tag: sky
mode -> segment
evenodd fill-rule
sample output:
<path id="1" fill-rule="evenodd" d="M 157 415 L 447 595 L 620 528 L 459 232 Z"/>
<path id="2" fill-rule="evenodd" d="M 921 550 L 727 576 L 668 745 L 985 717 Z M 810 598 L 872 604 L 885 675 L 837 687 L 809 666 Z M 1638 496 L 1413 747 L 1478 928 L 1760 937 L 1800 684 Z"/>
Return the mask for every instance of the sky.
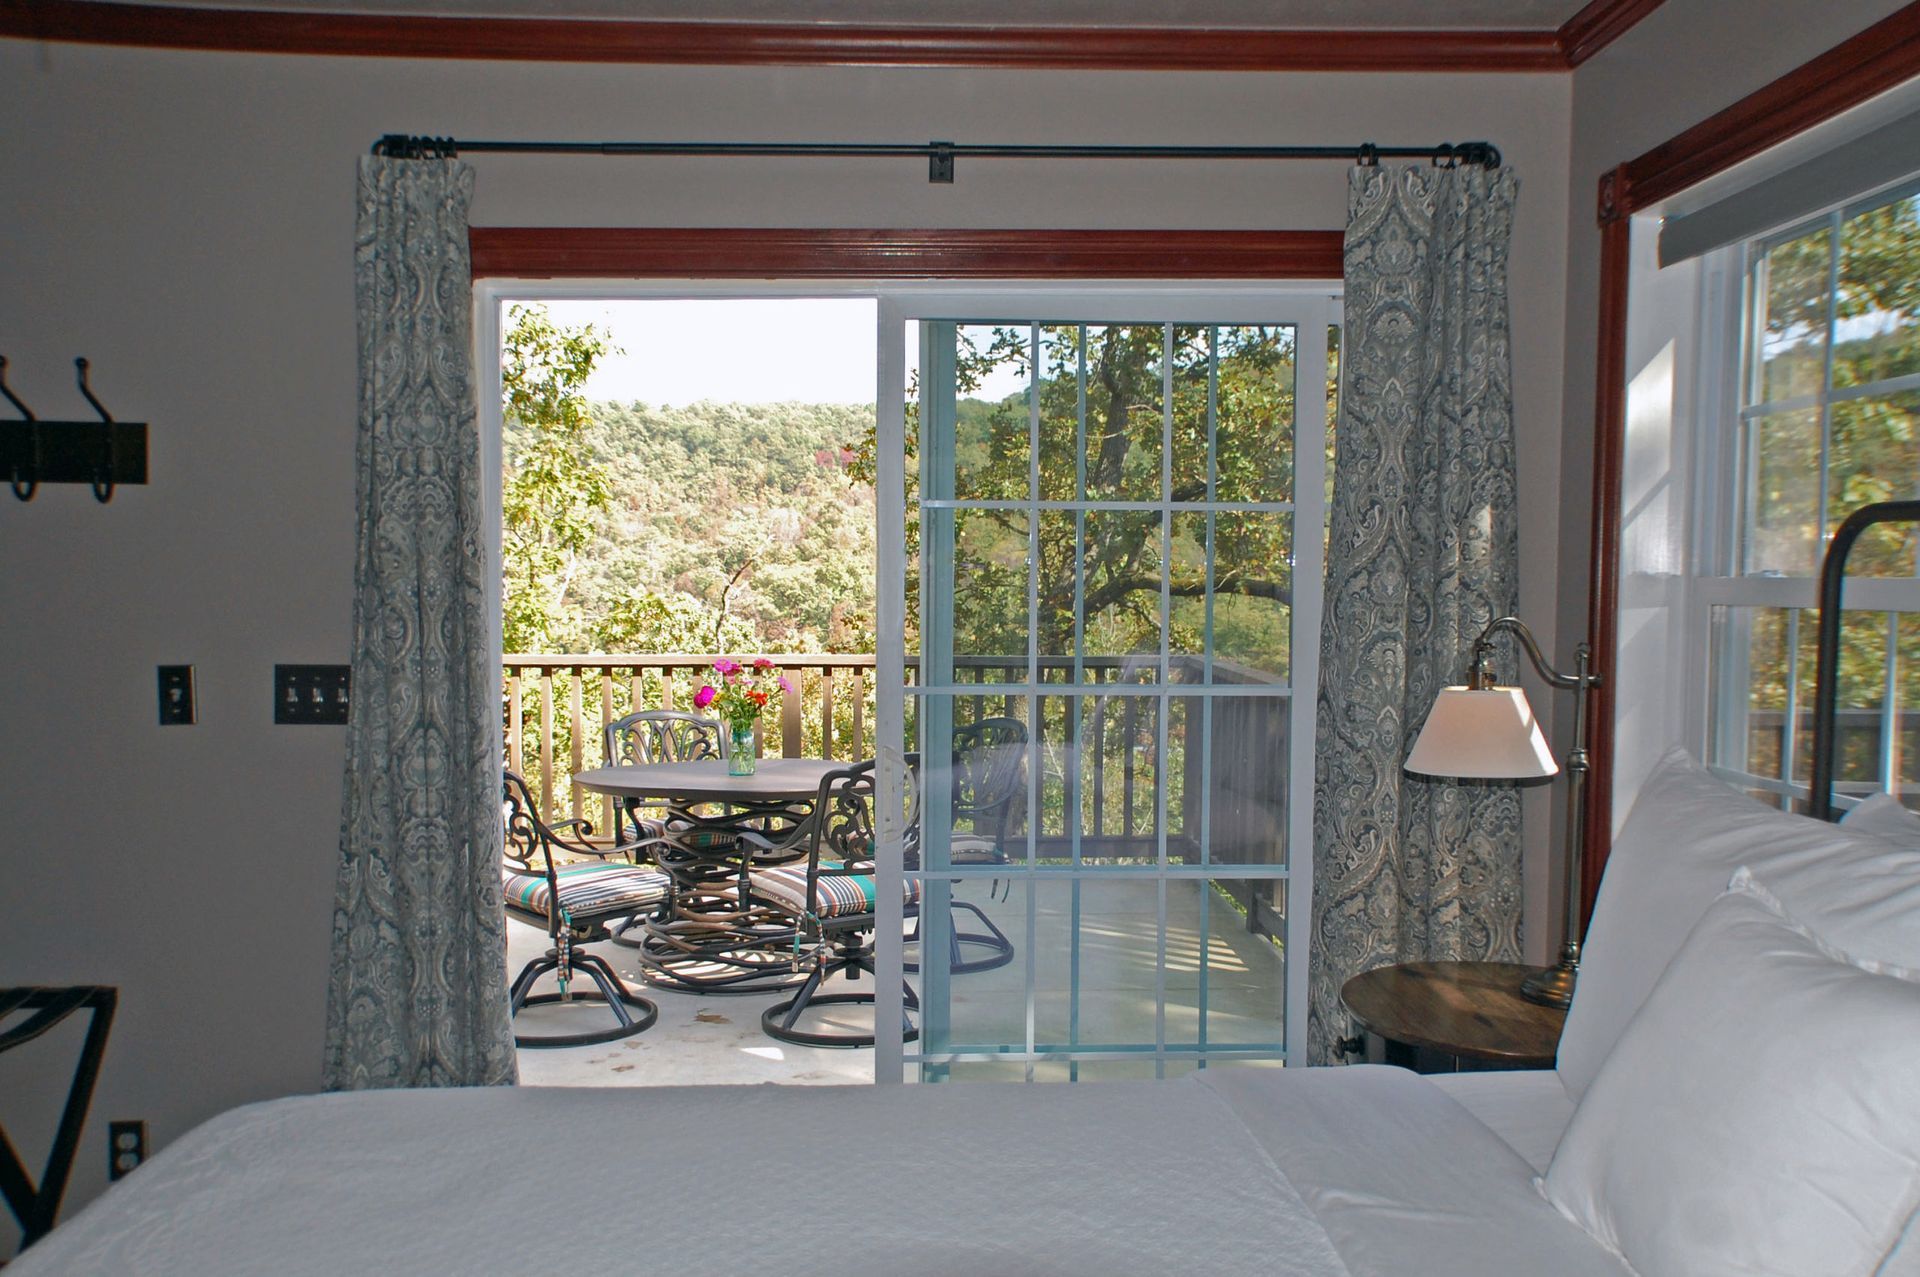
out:
<path id="1" fill-rule="evenodd" d="M 574 327 L 590 323 L 612 331 L 614 345 L 625 353 L 603 355 L 586 389 L 588 399 L 681 407 L 703 399 L 737 403 L 798 402 L 850 404 L 873 403 L 875 398 L 876 302 L 866 299 L 614 300 L 552 300 L 545 303 L 557 326 Z"/>
<path id="2" fill-rule="evenodd" d="M 585 389 L 588 399 L 680 407 L 703 399 L 739 403 L 787 402 L 869 404 L 876 400 L 877 303 L 870 299 L 792 299 L 625 300 L 599 298 L 544 301 L 556 325 L 569 328 L 590 324 L 612 331 L 612 344 L 622 352 L 603 355 Z M 910 330 L 906 344 L 909 377 L 917 364 L 918 337 Z M 998 398 L 1019 387 L 990 385 L 974 393 Z"/>

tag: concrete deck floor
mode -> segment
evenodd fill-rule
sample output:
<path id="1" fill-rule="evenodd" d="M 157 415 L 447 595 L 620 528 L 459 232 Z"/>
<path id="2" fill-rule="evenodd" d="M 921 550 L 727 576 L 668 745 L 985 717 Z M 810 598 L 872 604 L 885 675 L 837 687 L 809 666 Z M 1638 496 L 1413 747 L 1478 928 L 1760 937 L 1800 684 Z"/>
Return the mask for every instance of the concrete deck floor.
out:
<path id="1" fill-rule="evenodd" d="M 660 1005 L 660 1021 L 644 1033 L 602 1046 L 520 1051 L 521 1082 L 528 1085 L 840 1084 L 872 1081 L 873 1051 L 797 1047 L 778 1042 L 761 1032 L 760 1012 L 783 995 L 697 996 L 646 986 L 638 979 L 633 950 L 603 942 L 594 947 L 628 983 Z M 1062 881 L 1036 887 L 1034 957 L 1036 1034 L 1044 1041 L 1097 1044 L 1154 1040 L 1155 1018 L 1157 885 L 1146 879 L 1087 882 L 1080 890 L 1077 1031 L 1073 1002 L 1072 889 Z M 1197 993 L 1202 950 L 1202 894 L 1206 893 L 1207 1039 L 1214 1042 L 1272 1042 L 1280 1038 L 1285 965 L 1272 942 L 1246 932 L 1243 917 L 1221 896 L 1191 881 L 1167 884 L 1167 1041 L 1194 1040 L 1202 1018 Z M 1017 956 L 1007 967 L 953 978 L 951 1010 L 955 1042 L 1024 1041 L 1027 919 L 1026 891 L 1017 887 L 1010 900 L 989 901 L 985 883 L 957 888 L 955 898 L 979 904 L 1013 941 Z M 605 1008 L 589 1003 L 525 1010 L 519 1022 L 530 1032 L 567 1031 L 606 1023 Z M 509 920 L 509 970 L 515 972 L 546 948 L 546 937 L 534 928 Z M 1151 1077 L 1151 1060 L 1112 1060 L 1080 1065 L 1081 1078 Z M 955 1066 L 956 1079 L 1022 1078 L 1024 1064 L 995 1062 Z M 872 1024 L 869 1011 L 853 1007 L 832 1024 Z M 1036 1065 L 1036 1079 L 1066 1078 L 1064 1062 Z M 955 914 L 965 930 L 976 925 L 963 913 Z"/>

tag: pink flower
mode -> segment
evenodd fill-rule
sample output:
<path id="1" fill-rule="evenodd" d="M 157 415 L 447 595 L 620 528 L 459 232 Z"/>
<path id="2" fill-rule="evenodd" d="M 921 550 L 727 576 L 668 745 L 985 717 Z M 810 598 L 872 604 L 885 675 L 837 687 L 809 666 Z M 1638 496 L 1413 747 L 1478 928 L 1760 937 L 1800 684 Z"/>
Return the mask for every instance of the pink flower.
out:
<path id="1" fill-rule="evenodd" d="M 731 675 L 739 672 L 742 667 L 736 662 L 723 658 L 713 663 L 713 669 L 723 675 Z"/>
<path id="2" fill-rule="evenodd" d="M 782 691 L 790 694 L 794 690 L 790 682 L 783 676 L 781 676 L 776 679 L 777 684 Z"/>
<path id="3" fill-rule="evenodd" d="M 704 709 L 715 699 L 717 692 L 713 687 L 703 685 L 695 695 L 694 700 L 695 707 Z"/>
<path id="4" fill-rule="evenodd" d="M 762 657 L 756 659 L 753 663 L 753 668 L 757 671 L 765 671 L 773 668 L 773 663 L 769 658 Z"/>

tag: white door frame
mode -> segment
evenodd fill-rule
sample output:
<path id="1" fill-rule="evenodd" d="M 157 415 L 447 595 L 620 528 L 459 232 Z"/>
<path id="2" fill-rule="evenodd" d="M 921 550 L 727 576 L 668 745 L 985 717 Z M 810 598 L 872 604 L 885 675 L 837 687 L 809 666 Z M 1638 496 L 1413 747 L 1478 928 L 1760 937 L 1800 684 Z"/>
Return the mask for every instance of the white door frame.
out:
<path id="1" fill-rule="evenodd" d="M 904 806 L 905 657 L 904 430 L 907 322 L 921 318 L 979 321 L 1062 318 L 1100 322 L 1143 320 L 1224 324 L 1294 322 L 1319 328 L 1340 322 L 1339 281 L 1112 282 L 968 281 L 950 284 L 867 280 L 735 280 L 523 279 L 489 277 L 475 282 L 474 359 L 489 580 L 499 580 L 502 558 L 501 495 L 503 426 L 500 316 L 506 303 L 552 299 L 696 300 L 790 298 L 871 298 L 877 303 L 876 670 L 877 933 L 881 938 L 904 935 L 901 813 Z M 1283 876 L 1288 882 L 1285 1049 L 1290 1061 L 1305 1058 L 1310 934 L 1313 750 L 1295 748 L 1289 771 L 1289 863 Z M 1297 367 L 1295 492 L 1310 492 L 1315 510 L 1323 506 L 1325 397 L 1305 390 L 1325 385 L 1325 343 L 1301 341 Z M 1291 740 L 1313 741 L 1321 604 L 1317 587 L 1293 609 Z M 875 1025 L 898 1024 L 903 1007 L 901 943 L 877 944 Z M 905 1049 L 896 1035 L 876 1034 L 875 1082 L 905 1081 Z M 1323 578 L 1323 538 L 1296 530 L 1294 578 L 1319 583 Z M 487 600 L 489 634 L 497 658 L 502 640 L 502 600 L 496 589 Z"/>

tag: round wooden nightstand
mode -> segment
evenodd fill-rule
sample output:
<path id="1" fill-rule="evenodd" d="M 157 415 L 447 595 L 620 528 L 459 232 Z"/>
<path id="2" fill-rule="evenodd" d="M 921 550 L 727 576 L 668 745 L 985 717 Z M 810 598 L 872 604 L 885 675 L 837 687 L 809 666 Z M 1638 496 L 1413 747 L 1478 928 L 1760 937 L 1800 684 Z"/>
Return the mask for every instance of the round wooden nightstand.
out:
<path id="1" fill-rule="evenodd" d="M 1538 968 L 1522 964 L 1478 962 L 1420 962 L 1381 967 L 1350 979 L 1342 988 L 1342 1000 L 1364 1038 L 1366 1061 L 1399 1065 L 1421 1073 L 1552 1068 L 1566 1011 L 1533 1003 L 1520 996 L 1521 981 Z"/>

